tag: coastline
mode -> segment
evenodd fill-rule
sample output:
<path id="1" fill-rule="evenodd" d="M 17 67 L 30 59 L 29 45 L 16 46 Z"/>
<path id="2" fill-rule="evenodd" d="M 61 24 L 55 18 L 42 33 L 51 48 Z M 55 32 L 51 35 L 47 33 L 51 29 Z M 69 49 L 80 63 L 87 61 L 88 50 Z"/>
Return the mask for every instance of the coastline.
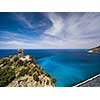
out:
<path id="1" fill-rule="evenodd" d="M 91 78 L 87 79 L 87 80 L 80 83 L 72 87 L 100 87 L 100 74 L 98 74 L 96 75 Z"/>

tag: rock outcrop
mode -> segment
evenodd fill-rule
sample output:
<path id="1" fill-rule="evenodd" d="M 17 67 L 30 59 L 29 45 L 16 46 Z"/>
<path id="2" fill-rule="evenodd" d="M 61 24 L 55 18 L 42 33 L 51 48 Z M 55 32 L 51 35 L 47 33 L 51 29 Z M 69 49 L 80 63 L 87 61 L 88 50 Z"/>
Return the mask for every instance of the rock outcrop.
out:
<path id="1" fill-rule="evenodd" d="M 88 52 L 100 53 L 100 46 L 93 48 L 88 50 Z"/>
<path id="2" fill-rule="evenodd" d="M 0 86 L 16 87 L 40 87 L 51 86 L 55 86 L 56 78 L 51 78 L 51 76 L 47 73 L 45 73 L 41 67 L 37 64 L 36 63 L 35 58 L 30 55 L 28 55 L 24 56 L 22 52 L 22 55 L 20 51 L 20 57 L 18 53 L 18 55 L 9 56 L 9 57 L 0 58 Z"/>

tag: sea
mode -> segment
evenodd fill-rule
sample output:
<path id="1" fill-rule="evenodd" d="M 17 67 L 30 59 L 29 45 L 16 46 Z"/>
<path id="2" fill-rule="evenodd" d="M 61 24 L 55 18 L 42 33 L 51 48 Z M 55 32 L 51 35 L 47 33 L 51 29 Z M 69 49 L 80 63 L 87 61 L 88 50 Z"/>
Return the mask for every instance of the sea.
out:
<path id="1" fill-rule="evenodd" d="M 49 73 L 51 76 L 56 78 L 56 87 L 71 87 L 90 78 L 98 74 L 100 74 L 100 54 L 96 53 L 89 53 L 88 50 L 82 49 L 29 49 L 25 49 L 24 51 L 25 55 L 31 55 L 35 58 L 37 63 L 42 67 L 44 71 Z M 17 50 L 0 49 L 0 58 L 5 57 L 11 55 L 17 55 Z"/>

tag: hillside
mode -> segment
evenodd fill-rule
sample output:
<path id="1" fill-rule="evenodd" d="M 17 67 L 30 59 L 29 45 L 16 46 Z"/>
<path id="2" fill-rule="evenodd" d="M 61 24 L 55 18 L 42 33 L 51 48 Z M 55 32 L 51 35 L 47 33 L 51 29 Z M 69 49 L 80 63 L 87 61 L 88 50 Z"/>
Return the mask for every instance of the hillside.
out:
<path id="1" fill-rule="evenodd" d="M 36 63 L 35 58 L 30 55 L 28 55 L 24 56 L 24 51 L 20 50 L 18 51 L 18 55 L 14 55 L 2 58 L 0 58 L 0 86 L 3 87 L 1 86 L 17 87 L 38 87 L 51 86 L 55 86 L 56 79 L 55 78 L 51 78 L 51 76 L 47 73 L 45 73 L 41 67 L 37 64 Z"/>
<path id="2" fill-rule="evenodd" d="M 89 48 L 89 52 L 100 53 L 100 46 L 90 49 Z"/>

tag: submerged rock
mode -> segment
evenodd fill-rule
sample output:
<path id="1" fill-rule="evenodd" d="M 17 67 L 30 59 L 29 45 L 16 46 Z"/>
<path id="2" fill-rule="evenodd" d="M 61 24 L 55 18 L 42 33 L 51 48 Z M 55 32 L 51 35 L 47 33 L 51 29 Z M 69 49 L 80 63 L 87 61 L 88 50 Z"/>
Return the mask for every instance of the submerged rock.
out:
<path id="1" fill-rule="evenodd" d="M 36 63 L 35 58 L 30 55 L 25 55 L 27 56 L 22 55 L 24 54 L 24 51 L 20 51 L 19 53 L 18 51 L 18 55 L 15 55 L 3 58 L 0 59 L 0 86 L 16 87 L 40 87 L 51 86 L 55 86 L 56 80 L 55 78 L 51 78 L 51 76 L 47 73 L 45 73 L 41 67 L 37 64 Z"/>

